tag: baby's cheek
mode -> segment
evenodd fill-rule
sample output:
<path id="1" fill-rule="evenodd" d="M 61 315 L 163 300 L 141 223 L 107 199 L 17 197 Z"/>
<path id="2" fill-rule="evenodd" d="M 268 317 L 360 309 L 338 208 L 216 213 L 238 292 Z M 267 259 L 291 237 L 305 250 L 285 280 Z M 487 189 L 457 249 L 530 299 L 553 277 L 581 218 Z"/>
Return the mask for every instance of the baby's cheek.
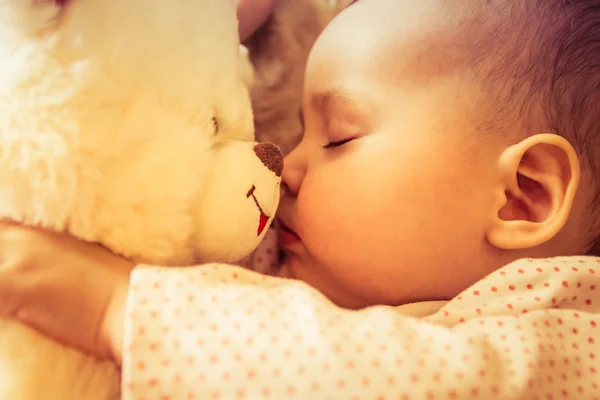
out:
<path id="1" fill-rule="evenodd" d="M 311 257 L 300 257 L 294 261 L 308 265 L 296 265 L 297 277 L 306 281 L 320 290 L 337 303 L 350 307 L 368 305 L 374 302 L 392 303 L 395 295 L 395 287 L 391 287 L 389 283 L 397 280 L 395 276 L 399 250 L 391 237 L 381 237 L 387 234 L 383 223 L 391 226 L 390 216 L 386 215 L 377 207 L 360 207 L 368 203 L 368 198 L 357 199 L 357 195 L 347 197 L 338 192 L 319 197 L 314 202 L 300 201 L 296 210 L 300 228 L 299 232 L 305 248 Z M 389 254 L 391 249 L 395 249 L 393 254 Z"/>
<path id="2" fill-rule="evenodd" d="M 298 206 L 298 218 L 301 229 L 300 234 L 306 248 L 319 263 L 326 265 L 334 265 L 347 264 L 349 260 L 356 258 L 361 250 L 358 246 L 365 231 L 356 218 L 351 200 L 343 198 L 335 194 L 323 197 L 322 202 L 310 204 L 306 203 Z"/>
<path id="3" fill-rule="evenodd" d="M 305 177 L 297 203 L 297 213 L 301 236 L 308 246 L 318 251 L 317 257 L 334 257 L 338 258 L 340 253 L 348 254 L 354 252 L 354 248 L 370 234 L 378 223 L 375 219 L 376 215 L 381 213 L 379 205 L 374 205 L 372 199 L 373 193 L 364 193 L 363 188 L 363 178 L 357 170 L 342 162 L 328 165 L 313 171 Z"/>

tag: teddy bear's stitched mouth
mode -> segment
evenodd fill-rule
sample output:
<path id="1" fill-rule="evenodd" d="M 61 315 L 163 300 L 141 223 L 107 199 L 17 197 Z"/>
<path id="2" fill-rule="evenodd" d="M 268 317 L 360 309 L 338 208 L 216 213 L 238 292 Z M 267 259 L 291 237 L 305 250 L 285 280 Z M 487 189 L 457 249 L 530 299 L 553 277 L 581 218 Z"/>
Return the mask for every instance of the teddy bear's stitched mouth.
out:
<path id="1" fill-rule="evenodd" d="M 270 218 L 263 210 L 258 201 L 254 193 L 256 189 L 255 185 L 252 185 L 246 196 L 247 198 L 252 197 L 260 213 L 259 221 L 257 231 L 257 236 L 261 236 L 260 235 L 264 230 Z"/>

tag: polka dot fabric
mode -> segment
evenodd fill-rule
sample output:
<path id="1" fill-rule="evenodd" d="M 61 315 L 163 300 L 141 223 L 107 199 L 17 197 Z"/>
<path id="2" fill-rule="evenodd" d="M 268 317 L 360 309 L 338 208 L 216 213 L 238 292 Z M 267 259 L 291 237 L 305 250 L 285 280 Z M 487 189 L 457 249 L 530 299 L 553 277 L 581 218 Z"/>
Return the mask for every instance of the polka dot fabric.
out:
<path id="1" fill-rule="evenodd" d="M 372 307 L 358 312 L 337 308 L 319 293 L 301 282 L 258 274 L 241 268 L 218 264 L 186 269 L 143 268 L 133 272 L 127 313 L 123 370 L 123 400 L 208 399 L 431 399 L 600 399 L 599 361 L 600 258 L 568 258 L 521 260 L 496 271 L 429 315 L 419 318 L 403 314 L 403 307 Z"/>
<path id="2" fill-rule="evenodd" d="M 236 264 L 256 272 L 274 276 L 280 274 L 280 269 L 278 261 L 278 251 L 277 234 L 274 228 L 270 228 L 265 235 L 262 241 L 255 251 L 247 257 Z"/>

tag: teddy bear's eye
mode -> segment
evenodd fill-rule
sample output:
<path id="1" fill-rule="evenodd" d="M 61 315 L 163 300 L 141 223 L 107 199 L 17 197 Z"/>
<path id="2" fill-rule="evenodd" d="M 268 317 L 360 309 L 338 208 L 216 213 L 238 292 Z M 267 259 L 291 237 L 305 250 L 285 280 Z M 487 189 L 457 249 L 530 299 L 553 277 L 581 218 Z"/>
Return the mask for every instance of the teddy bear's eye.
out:
<path id="1" fill-rule="evenodd" d="M 217 135 L 219 132 L 219 125 L 218 120 L 214 117 L 212 118 L 213 128 L 213 135 Z"/>

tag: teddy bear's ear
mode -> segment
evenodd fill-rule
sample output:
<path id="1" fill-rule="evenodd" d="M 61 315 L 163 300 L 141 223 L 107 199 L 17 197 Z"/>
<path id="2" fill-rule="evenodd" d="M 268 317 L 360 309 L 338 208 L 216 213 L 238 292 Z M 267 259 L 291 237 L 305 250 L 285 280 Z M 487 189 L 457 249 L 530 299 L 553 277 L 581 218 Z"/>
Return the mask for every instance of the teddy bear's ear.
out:
<path id="1" fill-rule="evenodd" d="M 57 19 L 62 9 L 62 2 L 55 0 L 2 0 L 0 3 L 0 26 L 3 33 L 18 33 L 26 35 L 38 35 L 44 32 L 50 31 L 57 26 Z M 0 40 L 4 40 L 4 36 L 0 36 Z"/>

